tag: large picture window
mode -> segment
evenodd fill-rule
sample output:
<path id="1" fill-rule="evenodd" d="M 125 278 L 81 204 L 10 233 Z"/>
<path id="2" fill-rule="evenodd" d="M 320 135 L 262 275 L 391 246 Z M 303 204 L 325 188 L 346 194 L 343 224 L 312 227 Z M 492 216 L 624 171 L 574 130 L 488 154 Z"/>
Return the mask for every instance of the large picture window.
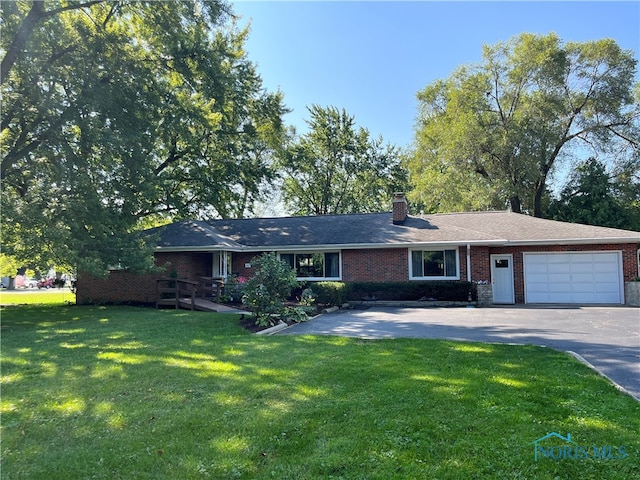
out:
<path id="1" fill-rule="evenodd" d="M 315 253 L 281 253 L 280 258 L 296 271 L 296 277 L 303 279 L 340 279 L 340 256 L 339 252 L 317 252 Z"/>
<path id="2" fill-rule="evenodd" d="M 415 250 L 411 252 L 411 278 L 418 279 L 459 279 L 458 257 L 458 253 L 457 249 L 434 249 L 432 250 Z"/>

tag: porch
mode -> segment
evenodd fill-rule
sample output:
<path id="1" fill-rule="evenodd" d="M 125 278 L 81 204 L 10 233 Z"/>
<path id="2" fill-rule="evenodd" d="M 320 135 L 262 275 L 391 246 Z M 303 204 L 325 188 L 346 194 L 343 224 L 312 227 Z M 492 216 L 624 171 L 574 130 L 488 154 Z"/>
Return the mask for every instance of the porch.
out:
<path id="1" fill-rule="evenodd" d="M 177 309 L 182 308 L 192 310 L 226 313 L 247 313 L 247 312 L 220 304 L 220 300 L 224 287 L 224 282 L 221 278 L 207 277 L 200 277 L 197 281 L 167 277 L 163 277 L 156 280 L 156 308 L 163 306 L 169 306 Z"/>

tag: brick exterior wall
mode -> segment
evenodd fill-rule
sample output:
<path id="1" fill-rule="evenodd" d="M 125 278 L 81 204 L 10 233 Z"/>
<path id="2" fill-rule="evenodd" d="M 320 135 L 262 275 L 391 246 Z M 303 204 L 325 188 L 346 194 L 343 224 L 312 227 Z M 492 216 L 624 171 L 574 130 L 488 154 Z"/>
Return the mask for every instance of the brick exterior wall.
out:
<path id="1" fill-rule="evenodd" d="M 252 259 L 260 255 L 260 253 L 252 252 L 250 253 L 232 253 L 232 260 L 231 273 L 234 275 L 246 277 L 251 277 L 255 270 L 252 265 L 251 267 L 246 267 L 246 265 L 251 264 Z"/>
<path id="2" fill-rule="evenodd" d="M 77 280 L 77 287 L 76 300 L 77 304 L 127 303 L 138 304 L 151 304 L 156 302 L 156 275 L 138 275 L 125 271 L 111 271 L 106 278 L 94 277 L 81 272 Z"/>
<path id="3" fill-rule="evenodd" d="M 201 276 L 210 276 L 212 267 L 212 254 L 201 252 L 183 253 L 156 253 L 156 265 L 165 267 L 165 273 L 161 275 L 134 275 L 125 271 L 114 271 L 105 279 L 97 278 L 81 273 L 78 279 L 77 302 L 81 304 L 92 303 L 155 303 L 156 277 L 167 276 L 173 271 L 181 278 L 194 280 Z M 637 248 L 636 244 L 608 244 L 604 245 L 572 245 L 505 247 L 471 246 L 471 281 L 491 281 L 490 254 L 513 254 L 515 302 L 524 303 L 524 287 L 523 252 L 578 252 L 614 250 L 622 252 L 624 281 L 629 281 L 638 275 Z M 409 248 L 384 248 L 382 249 L 347 249 L 342 251 L 342 280 L 348 282 L 388 282 L 409 281 Z M 254 269 L 245 267 L 258 253 L 254 252 L 232 254 L 231 274 L 248 277 L 252 275 Z M 460 263 L 460 280 L 467 280 L 466 245 L 458 248 Z"/>
<path id="4" fill-rule="evenodd" d="M 460 275 L 459 279 L 462 281 L 467 281 L 467 251 L 466 246 L 458 248 L 459 260 L 459 269 Z"/>
<path id="5" fill-rule="evenodd" d="M 486 281 L 491 281 L 490 266 L 490 258 L 489 247 L 483 246 L 472 246 L 470 254 L 471 270 L 471 279 L 473 282 Z"/>
<path id="6" fill-rule="evenodd" d="M 174 274 L 179 278 L 195 280 L 203 276 L 210 276 L 212 269 L 212 254 L 203 252 L 189 252 L 167 253 L 161 252 L 156 254 L 156 265 L 165 268 L 164 272 L 156 275 L 152 274 L 139 275 L 126 271 L 115 270 L 110 272 L 107 277 L 101 278 L 82 273 L 78 276 L 76 300 L 77 304 L 123 303 L 144 304 L 154 304 L 156 300 L 156 279 Z"/>
<path id="7" fill-rule="evenodd" d="M 156 265 L 166 267 L 166 271 L 170 273 L 174 272 L 178 278 L 193 280 L 203 276 L 211 276 L 212 272 L 212 254 L 204 252 L 187 252 L 165 253 L 161 253 L 156 254 Z"/>
<path id="8" fill-rule="evenodd" d="M 408 281 L 408 250 L 405 248 L 389 248 L 385 249 L 376 249 L 342 250 L 342 279 L 346 282 L 387 282 Z"/>

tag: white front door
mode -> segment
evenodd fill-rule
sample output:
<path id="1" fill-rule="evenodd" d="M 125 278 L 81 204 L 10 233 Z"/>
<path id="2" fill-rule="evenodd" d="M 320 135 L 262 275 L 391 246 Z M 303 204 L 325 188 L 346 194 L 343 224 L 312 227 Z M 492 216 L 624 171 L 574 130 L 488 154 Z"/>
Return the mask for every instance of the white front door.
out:
<path id="1" fill-rule="evenodd" d="M 501 304 L 514 304 L 514 284 L 513 261 L 513 255 L 490 255 L 493 296 L 494 303 Z"/>

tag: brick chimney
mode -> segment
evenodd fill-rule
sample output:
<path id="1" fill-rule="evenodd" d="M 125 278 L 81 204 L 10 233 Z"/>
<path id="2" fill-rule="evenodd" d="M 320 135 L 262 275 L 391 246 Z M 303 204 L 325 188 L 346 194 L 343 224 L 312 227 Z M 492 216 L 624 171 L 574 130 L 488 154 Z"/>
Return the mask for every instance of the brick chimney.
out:
<path id="1" fill-rule="evenodd" d="M 397 225 L 399 224 L 403 224 L 406 219 L 408 210 L 407 203 L 404 193 L 400 192 L 394 193 L 393 206 L 393 224 Z"/>

